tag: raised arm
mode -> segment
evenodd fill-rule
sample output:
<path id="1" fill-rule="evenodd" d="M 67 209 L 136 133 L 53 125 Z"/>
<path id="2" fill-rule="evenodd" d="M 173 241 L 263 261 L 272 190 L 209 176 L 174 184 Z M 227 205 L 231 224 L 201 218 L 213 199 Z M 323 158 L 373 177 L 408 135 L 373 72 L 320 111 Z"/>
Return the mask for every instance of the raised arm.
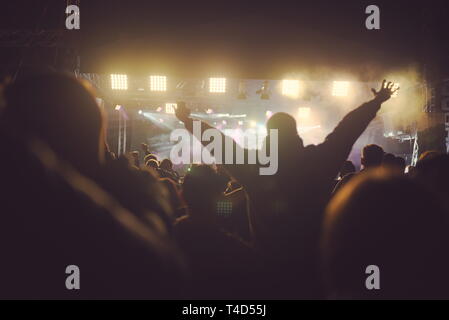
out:
<path id="1" fill-rule="evenodd" d="M 390 99 L 391 97 L 399 88 L 393 90 L 394 83 L 390 82 L 386 83 L 385 79 L 379 91 L 372 89 L 374 96 L 372 100 L 365 103 L 347 114 L 337 126 L 332 133 L 328 135 L 323 143 L 318 147 L 331 156 L 332 161 L 329 161 L 329 170 L 337 174 L 338 170 L 349 155 L 354 144 L 368 126 L 370 122 L 374 119 L 382 104 Z"/>
<path id="2" fill-rule="evenodd" d="M 178 102 L 175 113 L 178 119 L 183 122 L 186 128 L 190 133 L 194 134 L 193 125 L 194 121 L 200 121 L 201 124 L 200 137 L 195 137 L 206 147 L 211 141 L 202 141 L 201 137 L 204 131 L 211 129 L 216 130 L 219 134 L 222 140 L 222 156 L 221 163 L 223 168 L 233 177 L 243 185 L 250 180 L 255 168 L 249 168 L 253 165 L 236 164 L 236 154 L 240 153 L 244 155 L 245 159 L 248 159 L 248 150 L 243 148 L 236 143 L 232 138 L 225 135 L 219 130 L 200 120 L 193 120 L 190 116 L 190 111 L 184 102 Z M 225 139 L 232 144 L 233 150 L 233 164 L 226 164 L 225 161 L 226 150 L 225 145 Z"/>

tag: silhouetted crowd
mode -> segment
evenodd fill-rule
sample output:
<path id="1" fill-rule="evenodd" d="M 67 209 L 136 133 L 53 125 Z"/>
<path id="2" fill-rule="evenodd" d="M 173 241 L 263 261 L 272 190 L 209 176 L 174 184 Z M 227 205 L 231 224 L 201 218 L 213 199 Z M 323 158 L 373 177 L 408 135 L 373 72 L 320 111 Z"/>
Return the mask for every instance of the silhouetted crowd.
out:
<path id="1" fill-rule="evenodd" d="M 1 195 L 0 208 L 0 298 L 56 298 L 69 299 L 92 298 L 195 299 L 350 299 L 449 298 L 448 268 L 449 258 L 449 155 L 433 151 L 423 153 L 415 167 L 407 166 L 404 159 L 384 152 L 381 146 L 369 145 L 363 148 L 360 171 L 347 159 L 355 142 L 394 92 L 392 84 L 384 82 L 379 91 L 373 90 L 374 98 L 348 113 L 322 144 L 306 146 L 298 134 L 295 118 L 285 113 L 274 114 L 267 122 L 267 129 L 277 129 L 279 169 L 275 175 L 259 175 L 260 164 L 191 165 L 183 177 L 178 174 L 169 159 L 160 159 L 143 143 L 142 151 L 116 157 L 106 145 L 105 117 L 88 85 L 68 75 L 52 72 L 31 72 L 5 84 L 1 87 L 0 132 L 1 155 L 0 176 Z M 80 271 L 80 290 L 68 290 L 65 284 L 68 265 L 77 265 Z M 192 133 L 193 120 L 187 107 L 180 101 L 175 114 Z M 368 266 L 378 266 L 380 288 L 367 288 Z M 203 122 L 203 130 L 211 128 Z M 234 143 L 234 151 L 242 147 Z"/>

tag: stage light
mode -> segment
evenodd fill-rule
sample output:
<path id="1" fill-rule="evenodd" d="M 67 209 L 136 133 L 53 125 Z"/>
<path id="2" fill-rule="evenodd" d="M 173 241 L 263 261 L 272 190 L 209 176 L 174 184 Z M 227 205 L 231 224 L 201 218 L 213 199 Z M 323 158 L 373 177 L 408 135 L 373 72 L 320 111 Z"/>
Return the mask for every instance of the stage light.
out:
<path id="1" fill-rule="evenodd" d="M 289 97 L 293 98 L 297 98 L 299 95 L 299 80 L 283 80 L 282 83 L 282 94 Z"/>
<path id="2" fill-rule="evenodd" d="M 165 108 L 165 112 L 168 114 L 175 114 L 175 110 L 177 106 L 177 104 L 175 103 L 166 103 Z"/>
<path id="3" fill-rule="evenodd" d="M 307 107 L 301 107 L 299 108 L 298 109 L 298 118 L 304 120 L 304 119 L 308 119 L 310 115 L 311 109 Z"/>
<path id="4" fill-rule="evenodd" d="M 209 92 L 214 93 L 225 93 L 226 91 L 226 78 L 210 78 L 209 81 Z"/>
<path id="5" fill-rule="evenodd" d="M 345 81 L 335 81 L 334 80 L 333 85 L 332 95 L 336 97 L 344 97 L 348 95 L 349 86 L 349 82 Z"/>
<path id="6" fill-rule="evenodd" d="M 120 111 L 122 107 L 121 105 L 116 105 L 115 108 L 116 111 Z"/>
<path id="7" fill-rule="evenodd" d="M 257 122 L 255 121 L 250 121 L 250 127 L 254 128 L 255 127 L 257 126 Z"/>
<path id="8" fill-rule="evenodd" d="M 265 114 L 266 116 L 266 118 L 270 118 L 273 114 L 273 112 L 269 110 L 265 112 L 267 113 Z"/>
<path id="9" fill-rule="evenodd" d="M 206 112 L 208 114 L 212 114 L 213 112 L 213 110 L 211 109 L 207 109 Z"/>
<path id="10" fill-rule="evenodd" d="M 150 90 L 153 91 L 158 91 L 160 92 L 167 91 L 167 80 L 166 76 L 163 76 L 154 75 L 150 76 Z"/>
<path id="11" fill-rule="evenodd" d="M 111 89 L 116 90 L 127 90 L 128 88 L 128 80 L 127 75 L 123 74 L 111 74 Z"/>
<path id="12" fill-rule="evenodd" d="M 243 121 L 238 121 L 238 125 L 241 125 L 239 126 L 243 125 Z"/>
<path id="13" fill-rule="evenodd" d="M 156 110 L 157 112 L 161 112 L 162 111 L 162 107 L 158 107 Z"/>
<path id="14" fill-rule="evenodd" d="M 400 86 L 400 84 L 398 83 L 394 83 L 393 88 L 392 87 L 393 91 L 399 88 Z M 397 91 L 393 93 L 391 97 L 394 98 L 398 97 L 398 94 L 399 90 L 397 90 Z"/>
<path id="15" fill-rule="evenodd" d="M 223 120 L 222 123 L 223 125 L 227 125 L 227 121 L 225 120 Z"/>
<path id="16" fill-rule="evenodd" d="M 142 109 L 141 111 L 140 109 L 138 112 L 139 115 L 142 115 L 143 113 Z"/>

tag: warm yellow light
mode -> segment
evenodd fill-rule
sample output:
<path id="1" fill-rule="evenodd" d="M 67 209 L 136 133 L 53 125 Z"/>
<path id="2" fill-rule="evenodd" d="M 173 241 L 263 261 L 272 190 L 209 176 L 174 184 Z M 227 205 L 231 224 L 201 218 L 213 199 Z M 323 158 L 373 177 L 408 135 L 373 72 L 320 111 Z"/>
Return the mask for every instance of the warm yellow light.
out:
<path id="1" fill-rule="evenodd" d="M 128 88 L 128 80 L 127 75 L 121 74 L 111 74 L 111 88 L 114 90 L 127 90 Z"/>
<path id="2" fill-rule="evenodd" d="M 399 88 L 400 86 L 400 84 L 398 83 L 394 83 L 392 90 L 394 91 L 395 90 Z M 397 91 L 392 94 L 393 99 L 394 97 L 395 99 L 398 95 L 399 90 Z"/>
<path id="3" fill-rule="evenodd" d="M 177 106 L 177 104 L 175 103 L 166 103 L 165 108 L 165 112 L 168 114 L 175 114 L 175 110 Z"/>
<path id="4" fill-rule="evenodd" d="M 166 76 L 163 76 L 154 75 L 150 76 L 150 90 L 153 91 L 167 91 L 167 80 Z"/>
<path id="5" fill-rule="evenodd" d="M 209 81 L 209 91 L 212 93 L 222 93 L 226 92 L 226 78 L 210 78 Z"/>
<path id="6" fill-rule="evenodd" d="M 344 97 L 348 95 L 349 87 L 349 82 L 345 81 L 335 81 L 334 80 L 333 85 L 332 95 L 338 97 Z"/>
<path id="7" fill-rule="evenodd" d="M 299 108 L 298 109 L 298 118 L 301 119 L 308 119 L 310 115 L 311 111 L 312 110 L 308 107 L 301 107 Z"/>
<path id="8" fill-rule="evenodd" d="M 293 98 L 297 98 L 299 95 L 299 80 L 283 80 L 282 83 L 282 94 Z"/>

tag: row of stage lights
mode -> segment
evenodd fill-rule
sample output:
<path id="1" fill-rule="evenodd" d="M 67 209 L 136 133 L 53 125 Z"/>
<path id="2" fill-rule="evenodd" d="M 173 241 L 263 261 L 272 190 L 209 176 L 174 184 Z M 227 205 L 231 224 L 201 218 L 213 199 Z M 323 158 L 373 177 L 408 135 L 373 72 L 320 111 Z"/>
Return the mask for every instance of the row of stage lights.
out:
<path id="1" fill-rule="evenodd" d="M 149 77 L 149 85 L 150 91 L 157 92 L 163 92 L 167 91 L 167 76 L 153 75 Z M 128 90 L 128 79 L 127 75 L 123 74 L 111 74 L 111 88 L 114 90 Z M 209 78 L 209 91 L 213 93 L 226 93 L 226 78 Z"/>
<path id="2" fill-rule="evenodd" d="M 301 88 L 299 80 L 286 79 L 282 81 L 282 94 L 294 98 L 298 98 Z M 153 75 L 149 77 L 149 85 L 150 91 L 157 92 L 163 92 L 167 91 L 167 76 Z M 111 88 L 114 90 L 128 90 L 128 77 L 124 74 L 111 74 Z M 333 81 L 332 96 L 339 97 L 344 97 L 348 96 L 350 86 L 350 82 L 346 81 Z M 226 93 L 226 78 L 209 78 L 209 93 Z M 394 83 L 394 89 L 399 88 L 399 83 Z M 397 97 L 398 93 L 397 90 L 392 97 Z"/>

